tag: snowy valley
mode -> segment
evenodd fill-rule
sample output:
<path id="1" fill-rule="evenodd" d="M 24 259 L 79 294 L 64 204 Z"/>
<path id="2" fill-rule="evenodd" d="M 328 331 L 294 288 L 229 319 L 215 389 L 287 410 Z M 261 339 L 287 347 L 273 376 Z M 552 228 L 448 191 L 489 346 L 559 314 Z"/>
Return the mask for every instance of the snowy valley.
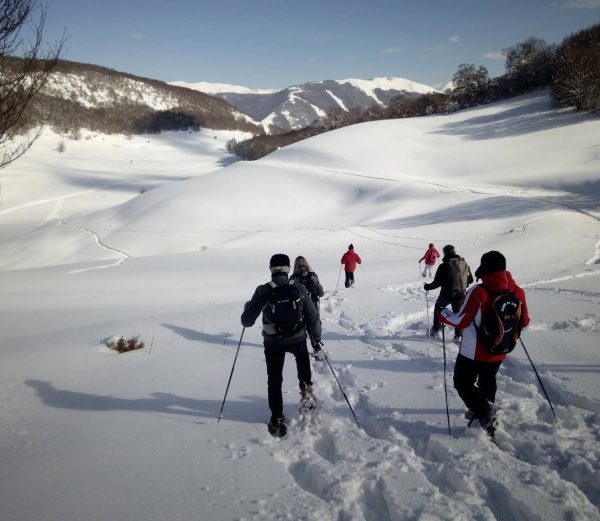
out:
<path id="1" fill-rule="evenodd" d="M 243 132 L 209 130 L 130 136 L 86 132 L 77 140 L 64 139 L 64 152 L 56 151 L 62 137 L 47 130 L 28 154 L 0 173 L 0 501 L 3 521 L 53 521 L 121 519 L 147 521 L 181 520 L 506 521 L 600 520 L 600 355 L 597 348 L 600 325 L 600 120 L 588 114 L 552 108 L 548 92 L 539 92 L 445 116 L 389 120 L 353 125 L 291 145 L 255 162 L 240 162 L 226 152 L 225 143 Z M 475 270 L 483 253 L 494 248 L 506 254 L 509 270 L 527 293 L 532 322 L 523 337 L 557 412 L 556 422 L 524 352 L 518 347 L 499 372 L 500 425 L 495 446 L 479 428 L 466 427 L 463 404 L 451 385 L 456 345 L 446 345 L 447 371 L 441 342 L 428 341 L 426 296 L 417 263 L 429 243 L 453 244 Z M 318 432 L 306 432 L 297 419 L 298 388 L 293 358 L 286 359 L 284 378 L 285 413 L 291 420 L 288 437 L 278 440 L 267 434 L 266 372 L 259 324 L 246 330 L 221 423 L 217 418 L 242 329 L 239 314 L 257 286 L 269 280 L 268 261 L 277 252 L 307 257 L 326 288 L 321 305 L 325 350 L 363 426 L 358 428 L 326 364 L 313 362 L 314 383 L 321 410 Z M 339 284 L 340 256 L 351 241 L 364 260 L 352 289 Z M 116 335 L 139 335 L 146 348 L 120 355 L 108 349 L 102 341 Z M 447 378 L 451 437 L 447 425 L 443 380 Z"/>

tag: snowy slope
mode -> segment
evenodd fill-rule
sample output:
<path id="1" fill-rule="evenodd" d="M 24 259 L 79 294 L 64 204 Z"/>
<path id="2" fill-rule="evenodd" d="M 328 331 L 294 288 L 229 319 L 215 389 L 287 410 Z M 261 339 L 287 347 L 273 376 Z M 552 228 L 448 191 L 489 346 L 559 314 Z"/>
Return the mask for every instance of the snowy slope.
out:
<path id="1" fill-rule="evenodd" d="M 247 87 L 224 83 L 199 82 L 191 83 L 183 81 L 174 81 L 168 83 L 170 84 L 196 90 L 209 94 L 217 94 L 226 92 L 231 93 L 254 94 L 269 94 L 276 91 L 273 89 L 252 89 Z"/>
<path id="2" fill-rule="evenodd" d="M 600 520 L 600 385 L 597 378 L 600 289 L 599 119 L 551 108 L 546 94 L 535 94 L 449 116 L 369 123 L 345 128 L 287 147 L 258 162 L 229 164 L 222 145 L 229 136 L 179 134 L 128 141 L 93 139 L 67 143 L 63 155 L 52 150 L 52 136 L 2 173 L 0 217 L 0 445 L 2 518 L 8 520 L 163 519 L 458 520 Z M 448 433 L 444 395 L 444 362 L 441 344 L 426 341 L 427 309 L 417 262 L 429 242 L 454 244 L 475 269 L 482 253 L 494 247 L 505 253 L 515 278 L 526 288 L 533 321 L 524 338 L 561 420 L 559 428 L 520 347 L 500 370 L 498 400 L 502 412 L 497 448 L 477 428 L 466 429 L 462 404 L 451 385 L 456 346 L 446 346 L 451 438 Z M 257 285 L 267 280 L 269 255 L 280 251 L 309 258 L 327 290 L 321 306 L 325 344 L 338 377 L 363 424 L 358 429 L 327 366 L 314 364 L 314 382 L 321 405 L 321 429 L 305 433 L 296 420 L 297 389 L 293 359 L 286 359 L 283 401 L 292 426 L 288 438 L 274 441 L 267 433 L 266 379 L 259 326 L 246 329 L 221 423 L 216 422 L 241 332 L 238 315 Z M 339 258 L 351 241 L 365 261 L 356 274 L 356 288 L 339 289 Z M 104 337 L 140 334 L 147 348 L 120 356 L 101 345 Z"/>

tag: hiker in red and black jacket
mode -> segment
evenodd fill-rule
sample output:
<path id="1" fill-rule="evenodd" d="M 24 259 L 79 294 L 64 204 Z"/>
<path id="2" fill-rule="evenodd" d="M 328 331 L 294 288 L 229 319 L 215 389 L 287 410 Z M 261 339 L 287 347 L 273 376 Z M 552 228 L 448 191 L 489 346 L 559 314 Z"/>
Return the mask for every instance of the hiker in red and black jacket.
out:
<path id="1" fill-rule="evenodd" d="M 344 253 L 341 259 L 341 263 L 344 264 L 345 274 L 345 287 L 347 288 L 354 284 L 354 272 L 356 269 L 357 264 L 361 264 L 361 259 L 359 255 L 355 252 L 353 244 L 348 245 L 348 251 Z"/>
<path id="2" fill-rule="evenodd" d="M 432 275 L 432 269 L 435 265 L 438 258 L 440 258 L 440 253 L 435 247 L 433 243 L 430 243 L 428 249 L 424 254 L 419 261 L 420 264 L 424 259 L 425 262 L 423 271 L 421 275 L 425 277 L 428 270 L 430 278 Z"/>
<path id="3" fill-rule="evenodd" d="M 515 295 L 522 303 L 521 327 L 527 326 L 530 322 L 524 291 L 514 281 L 510 272 L 506 270 L 506 259 L 499 251 L 489 251 L 482 256 L 480 266 L 475 273 L 476 278 L 481 279 L 482 283 L 470 288 L 463 304 L 458 312 L 453 312 L 448 309 L 441 309 L 440 318 L 443 323 L 462 329 L 463 336 L 456 362 L 454 376 L 454 387 L 469 410 L 466 416 L 470 419 L 478 419 L 484 428 L 491 430 L 495 429 L 495 415 L 496 375 L 501 364 L 506 359 L 506 354 L 490 354 L 478 337 L 477 330 L 490 307 L 495 296 L 509 292 Z"/>

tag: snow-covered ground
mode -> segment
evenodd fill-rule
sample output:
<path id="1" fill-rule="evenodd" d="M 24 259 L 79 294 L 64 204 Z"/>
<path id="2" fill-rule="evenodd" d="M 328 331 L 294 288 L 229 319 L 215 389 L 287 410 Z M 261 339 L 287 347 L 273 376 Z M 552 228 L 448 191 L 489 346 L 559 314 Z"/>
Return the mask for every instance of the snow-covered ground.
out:
<path id="1" fill-rule="evenodd" d="M 448 116 L 377 122 L 348 127 L 290 146 L 254 163 L 234 163 L 223 147 L 230 134 L 210 132 L 127 138 L 102 136 L 66 142 L 63 154 L 55 151 L 60 138 L 47 132 L 27 155 L 0 173 L 0 500 L 2 521 L 314 519 L 318 520 L 600 520 L 600 356 L 597 345 L 600 328 L 600 119 L 550 108 L 547 94 L 539 93 Z M 441 344 L 426 341 L 427 308 L 417 262 L 431 240 L 439 247 L 451 242 L 475 269 L 481 254 L 493 248 L 504 252 L 515 279 L 526 288 L 533 322 L 523 337 L 561 420 L 556 424 L 525 355 L 519 347 L 499 372 L 500 428 L 496 447 L 477 428 L 466 428 L 462 404 L 451 385 L 455 345 L 447 346 L 447 381 L 452 437 L 448 435 L 444 394 L 444 358 Z M 257 285 L 268 280 L 268 259 L 276 252 L 307 256 L 327 290 L 321 306 L 325 344 L 337 375 L 359 417 L 359 429 L 326 365 L 313 363 L 314 380 L 321 406 L 319 432 L 307 432 L 296 422 L 297 384 L 293 359 L 285 360 L 284 399 L 291 426 L 288 437 L 278 441 L 267 434 L 266 376 L 259 325 L 245 331 L 222 422 L 216 421 L 241 332 L 239 314 Z M 338 287 L 339 258 L 350 241 L 364 260 L 351 290 Z M 122 355 L 108 350 L 101 341 L 115 335 L 140 335 L 147 348 Z"/>

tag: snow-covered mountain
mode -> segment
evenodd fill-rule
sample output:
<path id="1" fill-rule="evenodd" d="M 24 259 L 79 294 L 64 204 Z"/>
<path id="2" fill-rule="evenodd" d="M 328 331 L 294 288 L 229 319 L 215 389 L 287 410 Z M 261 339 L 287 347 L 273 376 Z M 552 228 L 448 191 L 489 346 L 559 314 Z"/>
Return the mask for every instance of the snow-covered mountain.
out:
<path id="1" fill-rule="evenodd" d="M 243 86 L 225 83 L 218 83 L 204 82 L 190 83 L 182 81 L 169 82 L 171 85 L 184 87 L 203 92 L 212 95 L 222 93 L 258 94 L 270 94 L 276 92 L 276 89 L 253 89 Z"/>
<path id="2" fill-rule="evenodd" d="M 34 99 L 29 115 L 31 122 L 43 122 L 61 132 L 75 133 L 84 128 L 100 132 L 133 134 L 200 127 L 225 130 L 235 130 L 259 133 L 263 130 L 248 116 L 225 101 L 202 92 L 168 84 L 160 81 L 136 76 L 93 65 L 60 60 L 40 95 Z"/>
<path id="3" fill-rule="evenodd" d="M 373 105 L 386 106 L 392 98 L 400 95 L 413 96 L 437 91 L 433 87 L 402 78 L 381 77 L 368 80 L 349 78 L 351 79 L 317 81 L 288 87 L 274 92 L 258 92 L 235 86 L 231 91 L 223 90 L 228 87 L 214 84 L 175 82 L 174 84 L 208 92 L 227 101 L 262 124 L 267 132 L 275 127 L 285 130 L 294 130 L 308 126 L 326 117 L 328 111 L 336 108 L 346 111 L 356 109 L 363 110 Z"/>

